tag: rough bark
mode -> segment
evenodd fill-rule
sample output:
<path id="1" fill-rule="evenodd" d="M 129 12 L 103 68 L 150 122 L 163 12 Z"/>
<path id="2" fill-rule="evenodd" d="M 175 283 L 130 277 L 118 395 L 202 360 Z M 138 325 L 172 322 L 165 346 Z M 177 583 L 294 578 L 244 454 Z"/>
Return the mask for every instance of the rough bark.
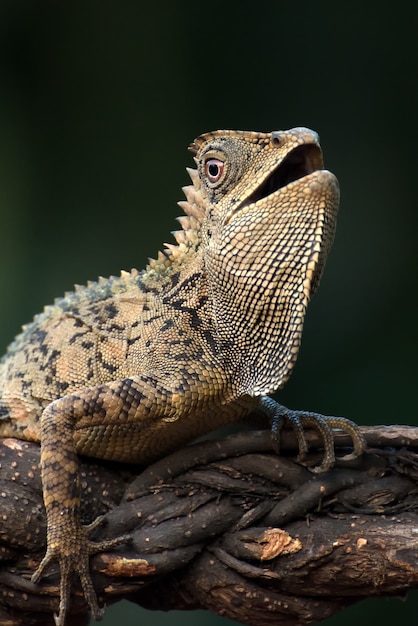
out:
<path id="1" fill-rule="evenodd" d="M 94 582 L 101 602 L 109 604 L 125 597 L 154 610 L 204 608 L 251 626 L 274 624 L 297 626 L 318 621 L 367 596 L 397 596 L 418 585 L 418 428 L 399 426 L 362 427 L 370 447 L 360 460 L 340 463 L 324 475 L 310 471 L 320 459 L 320 442 L 315 433 L 308 433 L 311 452 L 303 464 L 295 460 L 295 443 L 291 432 L 282 433 L 282 457 L 274 454 L 268 431 L 242 432 L 225 438 L 196 444 L 165 458 L 136 476 L 129 468 L 84 460 L 81 466 L 83 513 L 86 523 L 103 514 L 104 522 L 94 533 L 97 539 L 130 533 L 133 542 L 91 559 Z M 59 582 L 58 567 L 37 586 L 29 580 L 45 548 L 45 520 L 39 471 L 39 446 L 7 438 L 0 442 L 0 622 L 11 625 L 53 623 L 52 613 L 57 610 Z M 76 583 L 69 623 L 88 623 L 86 606 Z M 350 443 L 343 435 L 336 437 L 339 448 Z"/>

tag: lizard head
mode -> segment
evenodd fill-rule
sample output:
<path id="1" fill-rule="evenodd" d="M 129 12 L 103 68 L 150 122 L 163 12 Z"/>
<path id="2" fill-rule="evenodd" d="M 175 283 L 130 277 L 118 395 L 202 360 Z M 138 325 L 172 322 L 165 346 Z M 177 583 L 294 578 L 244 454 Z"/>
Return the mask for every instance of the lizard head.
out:
<path id="1" fill-rule="evenodd" d="M 283 386 L 290 374 L 298 354 L 306 309 L 311 295 L 317 288 L 334 235 L 339 201 L 338 183 L 334 175 L 323 168 L 323 158 L 317 134 L 307 128 L 296 128 L 288 131 L 267 133 L 239 131 L 218 131 L 205 134 L 196 139 L 190 148 L 195 154 L 198 175 L 192 174 L 193 187 L 186 189 L 187 202 L 182 205 L 186 210 L 192 208 L 201 225 L 200 238 L 219 340 L 226 360 L 231 360 L 231 367 L 240 368 L 241 384 L 245 391 L 254 395 L 272 392 Z"/>
<path id="2" fill-rule="evenodd" d="M 217 131 L 206 133 L 195 139 L 189 148 L 194 153 L 197 169 L 188 169 L 192 184 L 182 189 L 187 199 L 179 203 L 186 215 L 178 218 L 183 229 L 173 233 L 178 244 L 167 244 L 156 260 L 149 260 L 149 276 L 176 273 L 200 271 L 206 282 L 215 342 L 225 370 L 229 370 L 234 384 L 239 384 L 240 392 L 257 395 L 273 392 L 282 387 L 288 379 L 298 354 L 306 309 L 311 296 L 317 288 L 334 235 L 339 201 L 338 183 L 334 175 L 323 168 L 323 158 L 317 134 L 306 128 L 295 128 L 291 130 L 266 133 L 242 131 Z"/>

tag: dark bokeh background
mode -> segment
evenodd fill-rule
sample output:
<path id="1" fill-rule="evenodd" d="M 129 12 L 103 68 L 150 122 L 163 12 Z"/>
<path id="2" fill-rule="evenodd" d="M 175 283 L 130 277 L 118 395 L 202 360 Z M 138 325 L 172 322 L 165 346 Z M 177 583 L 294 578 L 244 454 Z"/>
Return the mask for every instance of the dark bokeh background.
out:
<path id="1" fill-rule="evenodd" d="M 344 415 L 363 423 L 416 423 L 417 326 L 416 322 L 417 250 L 417 9 L 414 3 L 357 2 L 229 2 L 76 2 L 69 3 L 22 0 L 2 1 L 0 5 L 0 205 L 1 209 L 0 264 L 0 338 L 1 352 L 26 320 L 63 291 L 98 275 L 117 274 L 121 268 L 142 267 L 148 256 L 153 256 L 174 227 L 181 186 L 189 182 L 183 167 L 192 163 L 185 146 L 199 133 L 218 128 L 269 130 L 305 125 L 320 132 L 327 166 L 338 174 L 343 193 L 337 238 L 321 288 L 310 308 L 299 363 L 280 400 L 291 406 Z M 406 601 L 367 601 L 323 623 L 336 626 L 356 620 L 364 625 L 371 616 L 383 626 L 390 623 L 415 624 L 417 595 L 411 594 Z M 154 615 L 127 606 L 112 607 L 104 623 L 151 623 L 228 624 L 226 620 L 201 614 Z"/>

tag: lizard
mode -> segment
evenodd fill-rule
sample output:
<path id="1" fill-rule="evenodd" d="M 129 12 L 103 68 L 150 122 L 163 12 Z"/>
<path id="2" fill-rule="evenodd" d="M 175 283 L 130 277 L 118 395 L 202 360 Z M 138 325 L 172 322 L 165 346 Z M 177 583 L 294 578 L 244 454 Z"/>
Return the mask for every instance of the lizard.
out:
<path id="1" fill-rule="evenodd" d="M 47 519 L 47 549 L 31 580 L 37 584 L 55 559 L 60 565 L 60 602 L 56 624 L 63 625 L 69 608 L 73 574 L 79 575 L 84 596 L 94 618 L 102 616 L 91 579 L 89 557 L 114 545 L 119 539 L 94 543 L 81 522 L 78 455 L 113 461 L 146 464 L 223 425 L 243 421 L 253 413 L 270 423 L 276 443 L 283 424 L 294 427 L 298 440 L 301 459 L 306 451 L 304 428 L 315 427 L 322 434 L 324 454 L 320 470 L 328 470 L 335 461 L 333 428 L 350 433 L 354 446 L 349 458 L 363 453 L 366 444 L 357 426 L 348 419 L 288 409 L 269 397 L 287 382 L 298 355 L 307 304 L 318 286 L 334 236 L 339 202 L 338 179 L 324 167 L 318 134 L 302 126 L 285 132 L 215 131 L 200 135 L 190 146 L 197 168 L 188 170 L 192 183 L 184 188 L 185 200 L 178 203 L 184 212 L 174 238 L 141 272 L 136 269 L 78 286 L 48 306 L 21 330 L 0 362 L 0 436 L 40 442 L 42 487 Z"/>

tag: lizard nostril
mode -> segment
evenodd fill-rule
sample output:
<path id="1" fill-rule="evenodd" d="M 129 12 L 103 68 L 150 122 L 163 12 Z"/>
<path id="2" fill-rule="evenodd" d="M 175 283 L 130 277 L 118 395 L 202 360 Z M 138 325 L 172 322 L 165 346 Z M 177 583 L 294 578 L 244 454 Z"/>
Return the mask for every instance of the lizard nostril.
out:
<path id="1" fill-rule="evenodd" d="M 272 134 L 271 143 L 274 147 L 278 147 L 281 145 L 281 141 L 280 137 L 278 133 L 273 132 Z"/>

